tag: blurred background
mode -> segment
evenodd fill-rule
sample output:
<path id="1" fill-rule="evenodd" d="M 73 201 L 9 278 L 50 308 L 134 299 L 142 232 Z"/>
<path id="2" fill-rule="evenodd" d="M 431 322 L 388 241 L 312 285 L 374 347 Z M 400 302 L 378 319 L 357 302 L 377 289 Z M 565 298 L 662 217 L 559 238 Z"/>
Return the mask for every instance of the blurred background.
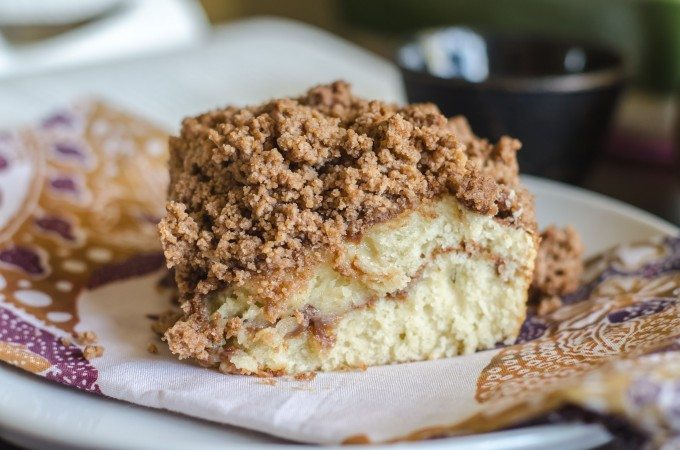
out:
<path id="1" fill-rule="evenodd" d="M 631 203 L 680 225 L 680 172 L 678 168 L 680 61 L 680 1 L 670 0 L 312 0 L 61 0 L 0 0 L 0 86 L 13 80 L 96 64 L 113 64 L 122 60 L 151 58 L 154 54 L 203 47 L 218 30 L 248 18 L 263 16 L 287 18 L 321 28 L 398 65 L 406 98 L 412 101 L 434 101 L 448 114 L 466 114 L 479 134 L 495 139 L 508 132 L 524 141 L 520 164 L 526 172 L 575 184 Z"/>

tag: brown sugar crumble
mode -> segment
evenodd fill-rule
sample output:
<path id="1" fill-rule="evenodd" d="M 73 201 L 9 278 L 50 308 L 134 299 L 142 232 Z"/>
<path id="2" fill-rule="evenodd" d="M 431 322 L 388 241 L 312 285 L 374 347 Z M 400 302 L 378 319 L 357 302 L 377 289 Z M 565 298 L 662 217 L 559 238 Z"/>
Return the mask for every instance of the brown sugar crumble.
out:
<path id="1" fill-rule="evenodd" d="M 147 352 L 151 354 L 156 354 L 158 353 L 158 349 L 155 343 L 151 342 L 147 344 Z"/>
<path id="2" fill-rule="evenodd" d="M 537 255 L 533 280 L 531 287 L 531 296 L 534 301 L 547 301 L 546 306 L 541 303 L 544 312 L 554 310 L 560 295 L 564 295 L 573 292 L 579 287 L 584 268 L 582 257 L 584 249 L 578 234 L 570 225 L 562 229 L 554 226 L 548 226 L 541 234 L 541 241 Z"/>
<path id="3" fill-rule="evenodd" d="M 87 345 L 83 350 L 83 356 L 88 360 L 94 359 L 102 356 L 104 352 L 104 347 L 97 345 Z"/>
<path id="4" fill-rule="evenodd" d="M 97 334 L 92 331 L 86 331 L 82 332 L 75 332 L 74 337 L 75 341 L 80 345 L 91 345 L 97 343 L 98 339 Z"/>
<path id="5" fill-rule="evenodd" d="M 303 372 L 295 375 L 294 374 L 294 379 L 297 381 L 310 381 L 315 379 L 318 373 L 314 372 Z"/>
<path id="6" fill-rule="evenodd" d="M 397 105 L 354 97 L 348 84 L 340 81 L 310 89 L 303 97 L 273 100 L 262 105 L 242 108 L 229 107 L 184 120 L 179 137 L 170 138 L 170 183 L 167 213 L 159 228 L 168 266 L 174 268 L 185 313 L 203 316 L 205 295 L 229 285 L 242 284 L 252 278 L 267 275 L 258 295 L 273 302 L 286 294 L 280 282 L 284 275 L 340 245 L 344 239 L 360 236 L 366 228 L 444 194 L 454 195 L 470 209 L 531 231 L 536 230 L 530 196 L 520 184 L 514 153 L 521 147 L 518 141 L 505 137 L 494 145 L 473 135 L 463 118 L 447 119 L 433 104 Z M 188 324 L 177 333 L 202 335 L 207 324 Z"/>

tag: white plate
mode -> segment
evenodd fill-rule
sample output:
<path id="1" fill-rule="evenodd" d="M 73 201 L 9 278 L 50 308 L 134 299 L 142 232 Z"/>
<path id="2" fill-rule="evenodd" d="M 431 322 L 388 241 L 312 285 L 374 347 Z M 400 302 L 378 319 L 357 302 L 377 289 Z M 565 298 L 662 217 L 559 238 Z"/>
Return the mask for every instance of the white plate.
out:
<path id="1" fill-rule="evenodd" d="M 93 396 L 57 385 L 2 365 L 0 372 L 0 436 L 24 446 L 45 448 L 162 449 L 167 450 L 192 448 L 211 449 L 245 448 L 253 450 L 268 449 L 302 449 L 310 446 L 292 444 L 263 435 L 193 419 L 167 412 L 140 407 L 113 400 Z M 620 243 L 646 238 L 658 234 L 673 234 L 679 232 L 675 226 L 633 207 L 587 191 L 532 177 L 525 177 L 526 184 L 536 196 L 537 215 L 541 226 L 553 223 L 560 225 L 571 224 L 579 230 L 590 254 Z M 605 443 L 611 438 L 600 425 L 573 425 L 544 426 L 473 436 L 446 439 L 399 445 L 415 449 L 464 449 L 487 448 L 530 449 L 549 448 L 572 449 L 591 448 Z"/>

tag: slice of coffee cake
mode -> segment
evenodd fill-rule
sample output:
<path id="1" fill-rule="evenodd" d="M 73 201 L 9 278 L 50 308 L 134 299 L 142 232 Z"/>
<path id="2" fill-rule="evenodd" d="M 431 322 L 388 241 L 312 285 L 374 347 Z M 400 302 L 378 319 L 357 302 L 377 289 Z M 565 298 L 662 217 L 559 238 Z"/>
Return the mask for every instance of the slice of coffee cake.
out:
<path id="1" fill-rule="evenodd" d="M 427 104 L 400 106 L 354 97 L 344 82 L 313 88 L 302 98 L 274 100 L 257 107 L 223 109 L 185 120 L 179 137 L 171 138 L 170 185 L 167 215 L 159 226 L 166 258 L 175 271 L 183 314 L 164 334 L 172 352 L 182 358 L 191 358 L 229 373 L 268 375 L 339 369 L 445 357 L 491 348 L 498 343 L 513 341 L 525 316 L 527 293 L 532 277 L 537 244 L 532 198 L 520 184 L 515 154 L 520 143 L 506 137 L 494 146 L 474 136 L 463 119 L 446 119 L 435 106 Z"/>

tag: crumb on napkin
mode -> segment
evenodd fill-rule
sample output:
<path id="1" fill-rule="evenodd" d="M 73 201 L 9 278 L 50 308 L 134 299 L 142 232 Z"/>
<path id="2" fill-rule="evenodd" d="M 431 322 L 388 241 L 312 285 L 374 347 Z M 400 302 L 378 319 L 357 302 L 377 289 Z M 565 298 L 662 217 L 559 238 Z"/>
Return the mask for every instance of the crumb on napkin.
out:
<path id="1" fill-rule="evenodd" d="M 579 235 L 573 227 L 569 226 L 561 228 L 551 225 L 541 232 L 541 240 L 535 264 L 534 276 L 531 287 L 530 297 L 536 304 L 546 299 L 554 306 L 556 302 L 551 298 L 573 292 L 579 287 L 584 268 L 582 257 L 584 248 Z M 550 307 L 546 305 L 545 309 Z"/>
<path id="2" fill-rule="evenodd" d="M 83 332 L 74 332 L 73 336 L 79 345 L 91 345 L 97 343 L 98 338 L 95 332 L 91 331 L 85 331 Z"/>
<path id="3" fill-rule="evenodd" d="M 88 345 L 84 348 L 83 352 L 83 356 L 88 360 L 94 359 L 102 356 L 104 352 L 104 347 L 97 345 Z"/>
<path id="4" fill-rule="evenodd" d="M 294 378 L 297 381 L 310 381 L 316 378 L 317 373 L 315 372 L 303 372 L 295 375 Z"/>

